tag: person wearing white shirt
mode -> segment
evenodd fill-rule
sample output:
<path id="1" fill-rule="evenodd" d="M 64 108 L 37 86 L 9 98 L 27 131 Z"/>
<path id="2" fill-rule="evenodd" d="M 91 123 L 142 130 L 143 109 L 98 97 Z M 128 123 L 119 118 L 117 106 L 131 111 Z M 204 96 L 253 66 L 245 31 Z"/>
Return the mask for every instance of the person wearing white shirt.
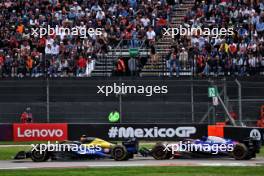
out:
<path id="1" fill-rule="evenodd" d="M 86 67 L 85 76 L 86 76 L 90 77 L 92 72 L 95 68 L 95 60 L 91 58 L 91 56 L 88 57 L 89 61 L 87 63 Z"/>
<path id="2" fill-rule="evenodd" d="M 100 10 L 102 10 L 102 8 L 97 4 L 96 4 L 92 6 L 91 10 L 96 12 Z"/>
<path id="3" fill-rule="evenodd" d="M 72 9 L 75 11 L 73 12 L 77 12 L 81 10 L 83 9 L 77 4 L 79 3 L 75 2 L 74 2 Z"/>
<path id="4" fill-rule="evenodd" d="M 191 39 L 191 44 L 193 45 L 197 45 L 195 44 L 200 42 L 199 41 L 197 37 L 198 36 L 193 36 Z"/>
<path id="5" fill-rule="evenodd" d="M 67 76 L 67 74 L 69 67 L 68 69 L 69 66 L 68 61 L 66 59 L 62 59 L 59 63 L 59 70 L 61 73 L 61 77 Z"/>
<path id="6" fill-rule="evenodd" d="M 141 20 L 140 20 L 144 27 L 147 27 L 149 24 L 150 23 L 150 19 L 145 16 L 146 17 L 141 18 Z"/>
<path id="7" fill-rule="evenodd" d="M 49 35 L 46 40 L 46 47 L 49 43 L 52 47 L 54 40 L 55 39 L 52 39 Z"/>
<path id="8" fill-rule="evenodd" d="M 52 46 L 51 51 L 52 55 L 58 56 L 59 54 L 59 45 L 58 45 L 54 42 Z"/>
<path id="9" fill-rule="evenodd" d="M 103 20 L 105 17 L 105 13 L 103 11 L 99 10 L 98 12 L 97 10 L 96 19 L 99 20 Z"/>
<path id="10" fill-rule="evenodd" d="M 150 43 L 148 44 L 153 44 L 155 41 L 156 34 L 152 28 L 153 27 L 149 27 L 148 31 L 146 33 L 148 42 Z"/>
<path id="11" fill-rule="evenodd" d="M 108 11 L 112 13 L 112 14 L 117 11 L 116 9 L 116 5 L 113 5 L 109 7 L 108 10 Z"/>
<path id="12" fill-rule="evenodd" d="M 52 54 L 52 48 L 50 44 L 48 44 L 47 46 L 46 44 L 45 50 L 45 54 Z"/>
<path id="13" fill-rule="evenodd" d="M 52 56 L 52 49 L 51 44 L 47 44 L 45 48 L 45 55 L 47 59 L 50 59 Z"/>
<path id="14" fill-rule="evenodd" d="M 179 61 L 180 61 L 182 66 L 184 70 L 186 70 L 188 61 L 188 54 L 186 50 L 184 49 L 186 48 L 182 48 L 182 49 L 179 55 Z"/>

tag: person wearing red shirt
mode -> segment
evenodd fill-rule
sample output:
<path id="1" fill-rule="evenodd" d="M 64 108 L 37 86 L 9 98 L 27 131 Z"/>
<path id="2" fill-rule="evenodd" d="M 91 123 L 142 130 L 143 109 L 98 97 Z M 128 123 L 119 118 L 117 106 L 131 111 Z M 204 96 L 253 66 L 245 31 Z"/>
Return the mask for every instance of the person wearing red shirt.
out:
<path id="1" fill-rule="evenodd" d="M 130 28 L 127 28 L 124 32 L 123 36 L 124 40 L 124 42 L 127 46 L 129 48 L 130 41 L 132 37 L 132 33 Z"/>
<path id="2" fill-rule="evenodd" d="M 198 55 L 197 58 L 197 66 L 199 75 L 200 74 L 200 72 L 201 74 L 204 69 L 205 64 L 204 61 L 204 56 L 202 55 Z"/>
<path id="3" fill-rule="evenodd" d="M 163 17 L 159 18 L 158 17 L 157 24 L 156 28 L 158 29 L 154 30 L 158 33 L 156 34 L 159 35 L 162 33 L 163 28 L 166 28 L 167 24 L 167 20 Z"/>
<path id="4" fill-rule="evenodd" d="M 20 120 L 21 118 L 21 123 L 32 123 L 33 121 L 32 112 L 31 114 L 31 109 L 32 108 L 28 107 L 26 109 L 21 115 Z"/>
<path id="5" fill-rule="evenodd" d="M 39 39 L 37 46 L 38 52 L 44 52 L 45 50 L 46 43 L 46 39 L 47 38 L 43 37 Z"/>
<path id="6" fill-rule="evenodd" d="M 84 57 L 80 56 L 77 63 L 77 76 L 79 76 L 79 77 L 83 75 L 84 74 L 86 69 L 87 61 Z"/>
<path id="7" fill-rule="evenodd" d="M 121 76 L 125 74 L 126 70 L 126 66 L 123 58 L 119 58 L 117 62 L 116 69 L 117 76 L 118 75 L 120 75 Z"/>
<path id="8" fill-rule="evenodd" d="M 167 24 L 166 18 L 165 20 L 162 16 L 161 18 L 158 19 L 157 24 L 158 27 L 165 27 Z"/>
<path id="9" fill-rule="evenodd" d="M 235 56 L 235 55 L 237 51 L 237 45 L 234 43 L 233 43 L 229 45 L 229 51 L 231 55 L 231 56 Z"/>
<path id="10" fill-rule="evenodd" d="M 21 115 L 20 120 L 21 118 L 21 123 L 26 123 L 27 121 L 27 113 L 25 112 L 24 111 Z"/>
<path id="11" fill-rule="evenodd" d="M 4 63 L 4 56 L 0 55 L 0 79 L 2 76 L 3 69 Z"/>

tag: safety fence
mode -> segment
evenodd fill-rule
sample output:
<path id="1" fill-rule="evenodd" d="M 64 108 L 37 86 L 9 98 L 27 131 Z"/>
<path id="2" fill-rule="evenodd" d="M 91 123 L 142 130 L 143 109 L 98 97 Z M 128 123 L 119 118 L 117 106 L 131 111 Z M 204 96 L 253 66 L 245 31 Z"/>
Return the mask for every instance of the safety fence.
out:
<path id="1" fill-rule="evenodd" d="M 264 87 L 263 82 L 255 79 L 249 81 L 245 80 L 205 79 L 200 79 L 194 80 L 188 79 L 158 78 L 143 78 L 113 77 L 104 79 L 92 78 L 74 79 L 69 78 L 47 79 L 34 79 L 0 80 L 0 123 L 15 123 L 20 122 L 21 113 L 29 106 L 33 115 L 34 122 L 39 123 L 47 122 L 54 123 L 108 123 L 107 117 L 110 112 L 116 109 L 120 112 L 121 118 L 120 123 L 192 123 L 196 124 L 201 123 L 213 124 L 217 122 L 223 122 L 229 119 L 226 111 L 233 112 L 238 116 L 237 121 L 254 126 L 259 116 L 260 106 L 264 104 Z M 219 96 L 223 101 L 214 106 L 212 98 L 208 97 L 208 88 L 216 86 Z M 106 96 L 106 89 L 117 87 L 127 86 L 133 90 L 131 92 L 121 94 L 113 91 Z M 133 91 L 140 91 L 135 93 Z"/>

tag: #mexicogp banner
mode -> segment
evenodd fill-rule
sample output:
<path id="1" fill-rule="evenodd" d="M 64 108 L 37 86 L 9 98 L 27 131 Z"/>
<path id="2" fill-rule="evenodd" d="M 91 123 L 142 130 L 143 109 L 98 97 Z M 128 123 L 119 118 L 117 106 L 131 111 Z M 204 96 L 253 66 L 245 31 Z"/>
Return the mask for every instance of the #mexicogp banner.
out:
<path id="1" fill-rule="evenodd" d="M 77 140 L 80 136 L 84 134 L 91 137 L 97 137 L 102 138 L 108 140 L 121 140 L 129 138 L 136 138 L 140 140 L 150 140 L 154 141 L 163 140 L 163 141 L 168 140 L 177 140 L 187 138 L 199 138 L 207 135 L 207 125 L 177 124 L 69 124 L 68 130 L 69 132 L 69 140 Z"/>
<path id="2" fill-rule="evenodd" d="M 201 124 L 196 125 L 192 124 L 112 124 L 108 123 L 102 124 L 77 124 L 55 123 L 43 123 L 21 124 L 0 124 L 0 141 L 52 141 L 75 140 L 79 140 L 80 136 L 84 134 L 91 137 L 97 137 L 102 139 L 115 141 L 118 140 L 123 140 L 129 138 L 137 138 L 138 140 L 155 141 L 175 141 L 187 138 L 197 139 L 203 136 L 217 136 L 240 141 L 249 138 L 249 137 L 264 141 L 264 128 L 246 127 L 238 127 L 224 126 Z"/>

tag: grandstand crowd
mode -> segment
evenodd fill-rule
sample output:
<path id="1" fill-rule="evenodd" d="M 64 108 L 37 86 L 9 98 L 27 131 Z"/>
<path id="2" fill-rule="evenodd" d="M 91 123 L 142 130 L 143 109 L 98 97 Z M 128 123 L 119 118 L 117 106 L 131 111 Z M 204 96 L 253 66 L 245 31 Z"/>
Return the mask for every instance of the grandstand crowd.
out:
<path id="1" fill-rule="evenodd" d="M 105 54 L 109 49 L 115 47 L 123 39 L 128 41 L 134 47 L 136 47 L 145 39 L 152 43 L 157 35 L 155 31 L 161 31 L 161 27 L 167 24 L 167 20 L 170 8 L 164 0 L 145 0 L 139 1 L 135 0 L 121 1 L 110 0 L 106 1 L 84 0 L 69 1 L 63 0 L 26 0 L 22 1 L 12 0 L 7 0 L 0 3 L 0 31 L 0 75 L 6 77 L 20 77 L 29 76 L 36 77 L 44 75 L 46 73 L 51 76 L 79 76 L 85 74 L 89 63 L 93 60 L 96 60 L 99 53 Z M 39 36 L 31 35 L 32 28 L 47 28 L 48 25 L 54 28 L 57 26 L 70 28 L 74 27 L 97 28 L 102 28 L 102 35 L 98 36 L 90 35 L 86 38 L 82 38 L 78 35 L 67 35 L 61 34 L 47 35 L 41 38 Z"/>
<path id="2" fill-rule="evenodd" d="M 173 50 L 168 57 L 168 66 L 171 72 L 172 72 L 174 68 L 179 76 L 179 70 L 181 69 L 185 70 L 188 65 L 191 66 L 194 72 L 203 75 L 207 75 L 211 74 L 216 75 L 223 73 L 226 75 L 239 75 L 237 76 L 254 75 L 259 74 L 264 71 L 264 5 L 263 1 L 253 0 L 209 0 L 205 1 L 196 1 L 195 6 L 188 12 L 184 18 L 184 22 L 183 26 L 191 28 L 218 28 L 233 29 L 234 35 L 225 35 L 217 37 L 213 35 L 207 36 L 196 34 L 189 37 L 183 36 L 179 36 L 176 38 L 177 42 L 176 46 L 173 46 Z"/>
<path id="3" fill-rule="evenodd" d="M 37 77 L 47 75 L 53 77 L 84 76 L 89 76 L 99 55 L 105 55 L 111 48 L 115 48 L 122 39 L 128 48 L 141 46 L 144 41 L 146 47 L 153 48 L 157 39 L 162 38 L 162 27 L 169 27 L 171 20 L 170 16 L 173 10 L 173 6 L 168 4 L 165 0 L 92 0 L 26 0 L 20 1 L 10 0 L 0 2 L 0 77 Z M 263 46 L 264 36 L 264 2 L 255 0 L 209 0 L 205 1 L 196 1 L 193 8 L 184 17 L 184 26 L 191 27 L 217 27 L 234 28 L 235 35 L 229 36 L 221 36 L 216 38 L 203 36 L 198 34 L 191 37 L 181 36 L 176 37 L 176 45 L 172 45 L 172 50 L 167 57 L 167 66 L 170 72 L 176 71 L 178 76 L 180 70 L 190 69 L 196 73 L 206 75 L 224 73 L 228 75 L 236 74 L 240 76 L 260 74 L 264 67 L 264 50 Z M 41 28 L 47 28 L 47 26 L 56 27 L 71 27 L 102 28 L 102 35 L 89 35 L 86 39 L 78 35 L 66 35 L 62 33 L 40 37 L 32 34 L 32 29 Z"/>

